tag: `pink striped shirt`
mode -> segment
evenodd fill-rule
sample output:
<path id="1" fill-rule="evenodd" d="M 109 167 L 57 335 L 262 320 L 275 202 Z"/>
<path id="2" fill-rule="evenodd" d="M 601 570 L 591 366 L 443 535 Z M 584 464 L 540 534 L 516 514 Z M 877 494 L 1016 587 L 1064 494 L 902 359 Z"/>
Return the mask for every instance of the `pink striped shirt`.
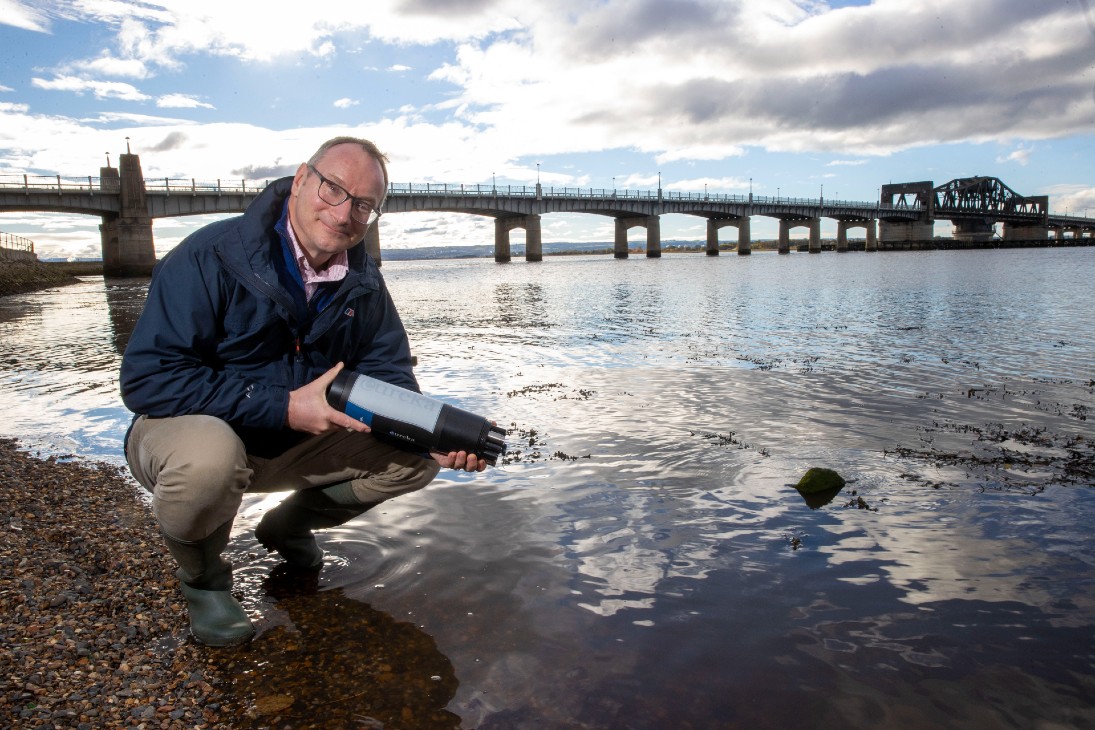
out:
<path id="1" fill-rule="evenodd" d="M 348 274 L 348 256 L 346 251 L 341 251 L 330 259 L 325 267 L 317 271 L 312 266 L 296 238 L 291 219 L 287 227 L 288 235 L 301 276 L 304 284 L 306 299 L 310 300 L 316 291 L 320 283 L 340 281 Z"/>

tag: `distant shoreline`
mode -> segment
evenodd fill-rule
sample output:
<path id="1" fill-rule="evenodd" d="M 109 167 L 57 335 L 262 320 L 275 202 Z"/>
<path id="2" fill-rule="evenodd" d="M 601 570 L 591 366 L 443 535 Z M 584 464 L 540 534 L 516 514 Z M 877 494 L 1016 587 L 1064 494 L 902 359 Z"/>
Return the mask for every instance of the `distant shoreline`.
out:
<path id="1" fill-rule="evenodd" d="M 29 292 L 77 282 L 77 276 L 100 276 L 104 273 L 102 260 L 85 260 L 73 261 L 47 260 L 33 263 L 0 261 L 0 296 Z M 495 256 L 493 244 L 469 246 L 444 246 L 390 249 L 382 250 L 380 260 L 394 262 L 439 260 L 491 259 Z M 616 252 L 612 243 L 557 243 L 544 245 L 543 258 L 587 255 L 592 256 L 612 256 Z M 706 252 L 706 243 L 701 241 L 674 241 L 662 241 L 660 253 L 666 255 L 689 253 L 702 254 Z M 751 242 L 751 252 L 773 252 L 778 250 L 778 240 L 760 240 Z M 645 256 L 646 250 L 643 244 L 631 244 L 628 250 L 628 256 Z M 519 244 L 511 247 L 511 258 L 516 259 L 525 258 L 525 245 Z M 737 252 L 737 243 L 720 243 L 719 254 L 732 254 Z M 848 243 L 850 251 L 862 251 L 865 247 L 864 239 L 849 239 Z M 821 248 L 825 251 L 836 250 L 836 239 L 822 239 Z M 806 240 L 792 239 L 791 250 L 805 251 Z"/>
<path id="2" fill-rule="evenodd" d="M 102 260 L 48 260 L 31 263 L 0 260 L 0 297 L 74 283 L 77 276 L 100 276 L 104 273 Z M 489 244 L 464 246 L 430 246 L 413 248 L 381 249 L 381 261 L 399 262 L 414 261 L 478 259 L 494 259 L 494 246 Z M 606 242 L 590 243 L 560 243 L 544 244 L 543 258 L 587 255 L 592 256 L 614 256 L 614 245 Z M 691 253 L 702 254 L 706 252 L 706 242 L 672 240 L 661 242 L 660 255 Z M 767 239 L 751 241 L 750 248 L 751 252 L 773 252 L 778 250 L 778 240 Z M 938 239 L 934 241 L 939 248 L 996 248 L 999 243 L 956 245 L 949 239 Z M 628 256 L 644 257 L 647 253 L 643 244 L 630 244 L 628 250 Z M 893 250 L 918 250 L 935 248 L 928 241 L 917 245 L 897 245 Z M 865 251 L 865 240 L 849 238 L 848 251 Z M 719 244 L 719 254 L 737 254 L 737 244 L 728 242 Z M 512 259 L 524 258 L 526 254 L 524 243 L 512 246 L 510 253 Z M 792 239 L 789 246 L 792 251 L 807 251 L 806 239 Z M 821 251 L 836 251 L 836 240 L 827 238 L 820 241 Z M 1019 242 L 1018 247 L 1029 245 L 1056 246 L 1055 241 L 1047 240 L 1044 245 L 1031 242 Z M 1066 240 L 1065 245 L 1091 245 L 1092 238 L 1073 243 Z"/>

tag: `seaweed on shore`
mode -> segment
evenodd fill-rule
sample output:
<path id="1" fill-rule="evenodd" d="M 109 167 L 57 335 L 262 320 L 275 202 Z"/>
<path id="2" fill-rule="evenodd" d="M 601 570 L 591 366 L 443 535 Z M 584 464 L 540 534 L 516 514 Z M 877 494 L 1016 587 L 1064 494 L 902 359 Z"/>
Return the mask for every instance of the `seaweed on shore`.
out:
<path id="1" fill-rule="evenodd" d="M 930 430 L 972 435 L 971 448 L 958 451 L 932 448 L 930 438 L 927 448 L 898 447 L 884 451 L 884 455 L 891 455 L 941 468 L 964 470 L 966 480 L 975 482 L 984 490 L 1016 491 L 1034 495 L 1053 485 L 1095 486 L 1095 441 L 1080 434 L 1054 434 L 1043 428 L 1024 427 L 1009 429 L 1000 424 L 988 424 L 981 426 L 936 423 Z M 955 482 L 929 480 L 907 472 L 901 476 L 914 481 L 922 481 L 934 487 L 957 486 Z"/>

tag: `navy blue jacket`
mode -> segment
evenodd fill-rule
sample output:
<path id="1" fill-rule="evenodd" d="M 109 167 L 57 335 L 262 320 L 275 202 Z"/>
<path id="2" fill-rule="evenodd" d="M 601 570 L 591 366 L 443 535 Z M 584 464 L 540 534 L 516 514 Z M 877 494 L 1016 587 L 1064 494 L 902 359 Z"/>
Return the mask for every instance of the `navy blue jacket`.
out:
<path id="1" fill-rule="evenodd" d="M 289 392 L 317 378 L 339 361 L 359 372 L 418 392 L 406 332 L 376 264 L 360 243 L 348 252 L 350 272 L 339 284 L 331 285 L 307 307 L 292 277 L 299 283 L 299 271 L 288 271 L 282 238 L 277 230 L 293 180 L 285 177 L 268 186 L 243 215 L 211 224 L 188 236 L 155 266 L 145 307 L 127 345 L 121 366 L 120 385 L 124 403 L 133 413 L 157 417 L 202 414 L 218 417 L 232 425 L 252 454 L 274 456 L 307 436 L 286 428 Z M 326 304 L 319 312 L 313 304 L 318 298 Z"/>

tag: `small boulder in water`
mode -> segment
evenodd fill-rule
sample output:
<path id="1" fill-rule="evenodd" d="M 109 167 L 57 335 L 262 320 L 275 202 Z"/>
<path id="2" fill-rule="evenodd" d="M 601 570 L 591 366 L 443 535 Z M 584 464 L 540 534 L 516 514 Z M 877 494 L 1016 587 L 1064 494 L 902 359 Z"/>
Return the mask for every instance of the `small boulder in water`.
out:
<path id="1" fill-rule="evenodd" d="M 796 485 L 796 489 L 802 494 L 816 494 L 829 491 L 837 491 L 845 485 L 845 479 L 832 469 L 816 467 L 808 470 Z"/>

